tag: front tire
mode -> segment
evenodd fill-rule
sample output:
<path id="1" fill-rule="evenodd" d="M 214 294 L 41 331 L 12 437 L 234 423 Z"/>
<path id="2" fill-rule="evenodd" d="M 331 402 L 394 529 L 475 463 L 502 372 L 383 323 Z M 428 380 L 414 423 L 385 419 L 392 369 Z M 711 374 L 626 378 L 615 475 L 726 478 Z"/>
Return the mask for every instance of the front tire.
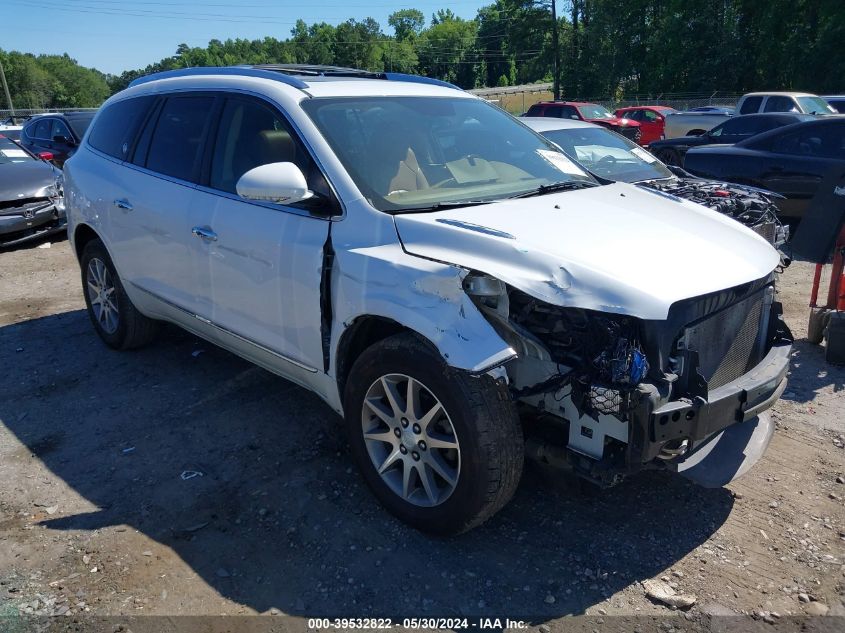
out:
<path id="1" fill-rule="evenodd" d="M 109 346 L 115 349 L 128 349 L 140 347 L 153 340 L 158 330 L 158 322 L 143 315 L 134 306 L 126 293 L 123 285 L 111 259 L 102 241 L 95 239 L 85 245 L 80 262 L 83 291 L 89 316 L 98 335 Z"/>
<path id="2" fill-rule="evenodd" d="M 362 353 L 351 369 L 345 391 L 345 416 L 353 458 L 370 488 L 388 511 L 410 525 L 423 531 L 443 535 L 456 534 L 480 525 L 505 505 L 513 497 L 522 472 L 524 451 L 521 427 L 506 387 L 487 375 L 475 376 L 448 366 L 431 346 L 414 334 L 398 334 L 373 345 Z"/>

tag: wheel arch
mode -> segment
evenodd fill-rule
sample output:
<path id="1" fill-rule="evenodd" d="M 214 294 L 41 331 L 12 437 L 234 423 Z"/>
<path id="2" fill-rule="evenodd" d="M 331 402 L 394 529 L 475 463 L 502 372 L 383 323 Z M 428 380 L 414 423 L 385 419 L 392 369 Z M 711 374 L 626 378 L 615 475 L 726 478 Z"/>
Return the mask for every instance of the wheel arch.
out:
<path id="1" fill-rule="evenodd" d="M 433 344 L 424 337 L 410 328 L 392 319 L 386 317 L 369 314 L 360 316 L 347 326 L 341 335 L 335 351 L 335 369 L 338 392 L 342 400 L 350 370 L 356 359 L 369 347 L 391 336 L 404 332 L 414 333 L 429 344 Z"/>
<path id="2" fill-rule="evenodd" d="M 74 230 L 72 243 L 78 261 L 81 261 L 82 255 L 87 244 L 96 239 L 101 239 L 99 234 L 88 224 L 79 224 Z"/>

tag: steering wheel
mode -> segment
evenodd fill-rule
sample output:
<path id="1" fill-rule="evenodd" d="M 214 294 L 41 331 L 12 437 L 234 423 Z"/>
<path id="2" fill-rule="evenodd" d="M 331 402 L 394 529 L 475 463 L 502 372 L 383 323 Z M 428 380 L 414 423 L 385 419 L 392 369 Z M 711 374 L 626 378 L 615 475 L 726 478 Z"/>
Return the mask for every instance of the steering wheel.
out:
<path id="1" fill-rule="evenodd" d="M 610 166 L 616 165 L 617 161 L 616 157 L 609 155 L 605 155 L 598 161 L 598 165 L 606 164 Z"/>
<path id="2" fill-rule="evenodd" d="M 445 179 L 440 181 L 434 184 L 429 185 L 429 189 L 437 189 L 442 188 L 456 184 L 458 182 L 452 177 Z"/>

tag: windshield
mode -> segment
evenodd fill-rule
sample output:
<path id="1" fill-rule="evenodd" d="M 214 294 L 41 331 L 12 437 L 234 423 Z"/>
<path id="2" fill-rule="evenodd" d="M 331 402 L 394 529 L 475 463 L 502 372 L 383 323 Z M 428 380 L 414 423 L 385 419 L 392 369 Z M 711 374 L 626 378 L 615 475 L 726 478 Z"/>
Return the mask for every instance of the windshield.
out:
<path id="1" fill-rule="evenodd" d="M 440 97 L 345 97 L 341 98 L 317 98 L 304 101 L 302 105 L 360 190 L 376 209 L 391 212 L 422 210 L 438 206 L 487 201 L 516 196 L 546 185 L 575 181 L 594 184 L 595 180 L 549 143 L 504 112 L 480 99 Z"/>
<path id="2" fill-rule="evenodd" d="M 618 134 L 602 128 L 589 128 L 588 127 L 545 131 L 541 133 L 560 146 L 567 154 L 594 174 L 610 180 L 632 183 L 647 180 L 669 178 L 673 175 L 665 166 L 646 150 Z"/>
<path id="3" fill-rule="evenodd" d="M 0 165 L 14 163 L 27 162 L 35 160 L 24 150 L 11 140 L 0 135 Z"/>
<path id="4" fill-rule="evenodd" d="M 803 96 L 798 96 L 796 99 L 804 112 L 808 114 L 836 114 L 836 110 L 823 99 L 819 97 Z"/>
<path id="5" fill-rule="evenodd" d="M 612 113 L 602 106 L 595 104 L 577 105 L 579 111 L 584 119 L 609 119 L 615 117 Z"/>
<path id="6" fill-rule="evenodd" d="M 66 118 L 70 126 L 79 139 L 83 138 L 86 131 L 93 119 L 96 113 L 94 112 L 85 112 L 83 113 L 77 113 L 66 115 Z"/>

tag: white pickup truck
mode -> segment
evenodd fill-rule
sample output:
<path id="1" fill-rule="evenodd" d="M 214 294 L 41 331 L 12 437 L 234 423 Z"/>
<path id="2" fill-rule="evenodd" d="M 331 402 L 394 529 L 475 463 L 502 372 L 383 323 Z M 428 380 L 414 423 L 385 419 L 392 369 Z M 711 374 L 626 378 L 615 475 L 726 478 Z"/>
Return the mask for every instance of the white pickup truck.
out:
<path id="1" fill-rule="evenodd" d="M 664 138 L 676 138 L 686 136 L 698 136 L 710 130 L 724 121 L 729 117 L 733 115 L 730 109 L 710 111 L 697 111 L 673 113 L 665 115 Z"/>
<path id="2" fill-rule="evenodd" d="M 820 97 L 809 93 L 793 92 L 756 92 L 743 95 L 736 104 L 735 115 L 788 112 L 816 115 L 837 114 L 836 110 Z M 699 112 L 692 111 L 669 114 L 665 118 L 664 138 L 673 138 L 685 136 L 696 136 L 707 132 L 733 114 L 726 109 L 725 111 Z"/>

